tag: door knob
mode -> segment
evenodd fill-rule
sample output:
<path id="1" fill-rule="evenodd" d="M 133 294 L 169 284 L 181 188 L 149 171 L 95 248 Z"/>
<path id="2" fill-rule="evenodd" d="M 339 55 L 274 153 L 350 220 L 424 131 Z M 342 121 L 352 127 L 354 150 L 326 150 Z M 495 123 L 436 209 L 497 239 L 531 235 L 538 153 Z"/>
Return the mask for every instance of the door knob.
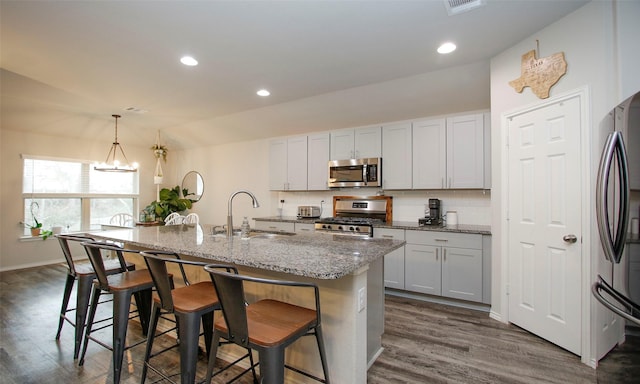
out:
<path id="1" fill-rule="evenodd" d="M 577 241 L 577 237 L 575 235 L 571 234 L 567 235 L 566 234 L 563 238 L 564 241 L 568 243 L 576 243 Z"/>

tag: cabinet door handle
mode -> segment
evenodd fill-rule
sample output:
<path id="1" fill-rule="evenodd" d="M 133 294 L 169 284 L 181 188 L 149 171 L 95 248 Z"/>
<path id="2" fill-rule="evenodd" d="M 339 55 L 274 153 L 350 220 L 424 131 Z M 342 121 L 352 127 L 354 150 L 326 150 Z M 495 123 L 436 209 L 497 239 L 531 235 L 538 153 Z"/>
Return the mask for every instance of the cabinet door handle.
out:
<path id="1" fill-rule="evenodd" d="M 380 237 L 385 238 L 389 238 L 393 239 L 393 236 L 391 235 L 383 235 Z"/>
<path id="2" fill-rule="evenodd" d="M 438 255 L 439 251 L 437 248 L 435 251 L 435 260 L 438 261 Z"/>
<path id="3" fill-rule="evenodd" d="M 435 239 L 436 242 L 448 242 L 448 240 L 446 239 Z"/>
<path id="4" fill-rule="evenodd" d="M 443 252 L 443 262 L 446 262 L 446 249 L 444 249 Z"/>

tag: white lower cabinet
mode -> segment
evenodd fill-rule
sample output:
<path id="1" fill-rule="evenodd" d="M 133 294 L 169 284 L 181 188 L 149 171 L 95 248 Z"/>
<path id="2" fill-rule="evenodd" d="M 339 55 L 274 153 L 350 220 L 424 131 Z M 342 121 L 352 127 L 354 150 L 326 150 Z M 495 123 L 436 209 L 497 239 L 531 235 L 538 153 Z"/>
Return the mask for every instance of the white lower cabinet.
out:
<path id="1" fill-rule="evenodd" d="M 471 234 L 407 230 L 405 236 L 407 243 L 405 247 L 405 290 L 452 298 L 478 302 L 483 302 L 483 268 L 482 235 Z"/>
<path id="2" fill-rule="evenodd" d="M 315 230 L 315 225 L 312 223 L 294 223 L 294 231 L 297 233 L 313 233 Z"/>
<path id="3" fill-rule="evenodd" d="M 291 222 L 267 221 L 255 221 L 255 229 L 266 231 L 277 232 L 295 232 L 295 224 Z"/>
<path id="4" fill-rule="evenodd" d="M 403 246 L 384 256 L 384 284 L 386 288 L 405 289 L 405 247 Z M 405 231 L 401 229 L 375 228 L 374 231 L 374 238 L 382 238 L 405 241 Z"/>

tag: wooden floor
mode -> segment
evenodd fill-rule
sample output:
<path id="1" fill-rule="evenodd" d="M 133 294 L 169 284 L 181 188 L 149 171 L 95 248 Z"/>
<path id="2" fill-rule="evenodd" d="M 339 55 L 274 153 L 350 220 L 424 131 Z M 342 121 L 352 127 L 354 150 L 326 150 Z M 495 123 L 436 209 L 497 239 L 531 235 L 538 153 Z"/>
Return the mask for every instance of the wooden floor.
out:
<path id="1" fill-rule="evenodd" d="M 613 383 L 640 383 L 640 338 L 628 337 L 627 342 L 604 359 L 597 370 L 582 365 L 578 357 L 516 327 L 500 323 L 489 318 L 487 313 L 387 296 L 383 343 L 384 351 L 368 372 L 368 383 Z M 85 365 L 79 368 L 73 358 L 73 327 L 65 324 L 60 341 L 54 341 L 66 270 L 60 265 L 0 273 L 0 383 L 111 383 L 110 367 L 111 353 L 94 343 L 89 346 Z M 126 368 L 121 383 L 138 383 L 144 351 L 144 344 L 128 351 L 125 356 Z M 177 371 L 178 353 L 170 352 L 155 362 L 167 371 Z M 132 321 L 129 332 L 131 340 L 140 338 L 140 328 Z M 201 357 L 198 366 L 198 377 L 203 378 L 206 367 L 205 357 Z M 252 383 L 251 376 L 247 375 L 237 382 Z M 228 376 L 215 379 L 214 383 L 224 383 Z M 148 383 L 158 378 L 150 373 Z M 333 377 L 335 383 L 341 383 L 340 378 Z"/>

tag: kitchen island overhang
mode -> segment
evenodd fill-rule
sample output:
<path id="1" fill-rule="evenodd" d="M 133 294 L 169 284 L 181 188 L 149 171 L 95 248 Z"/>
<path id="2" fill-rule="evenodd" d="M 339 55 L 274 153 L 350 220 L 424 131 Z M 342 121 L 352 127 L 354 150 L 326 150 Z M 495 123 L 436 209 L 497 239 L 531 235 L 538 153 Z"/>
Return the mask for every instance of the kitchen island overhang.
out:
<path id="1" fill-rule="evenodd" d="M 404 245 L 404 241 L 321 234 L 300 234 L 269 236 L 255 236 L 247 240 L 212 234 L 212 225 L 179 225 L 175 226 L 142 227 L 104 231 L 92 233 L 96 237 L 125 243 L 129 247 L 170 251 L 196 259 L 237 265 L 242 273 L 256 276 L 289 280 L 312 281 L 319 286 L 324 331 L 330 377 L 333 383 L 366 383 L 366 371 L 382 350 L 381 337 L 384 330 L 384 301 L 383 256 Z M 287 353 L 287 362 L 317 375 L 322 372 L 317 350 L 311 338 L 305 338 L 290 347 Z M 251 299 L 257 299 L 267 294 L 301 305 L 312 306 L 308 297 L 297 297 L 288 292 L 250 292 Z M 307 382 L 303 376 L 287 371 L 287 382 Z M 208 278 L 201 274 L 200 279 Z"/>

